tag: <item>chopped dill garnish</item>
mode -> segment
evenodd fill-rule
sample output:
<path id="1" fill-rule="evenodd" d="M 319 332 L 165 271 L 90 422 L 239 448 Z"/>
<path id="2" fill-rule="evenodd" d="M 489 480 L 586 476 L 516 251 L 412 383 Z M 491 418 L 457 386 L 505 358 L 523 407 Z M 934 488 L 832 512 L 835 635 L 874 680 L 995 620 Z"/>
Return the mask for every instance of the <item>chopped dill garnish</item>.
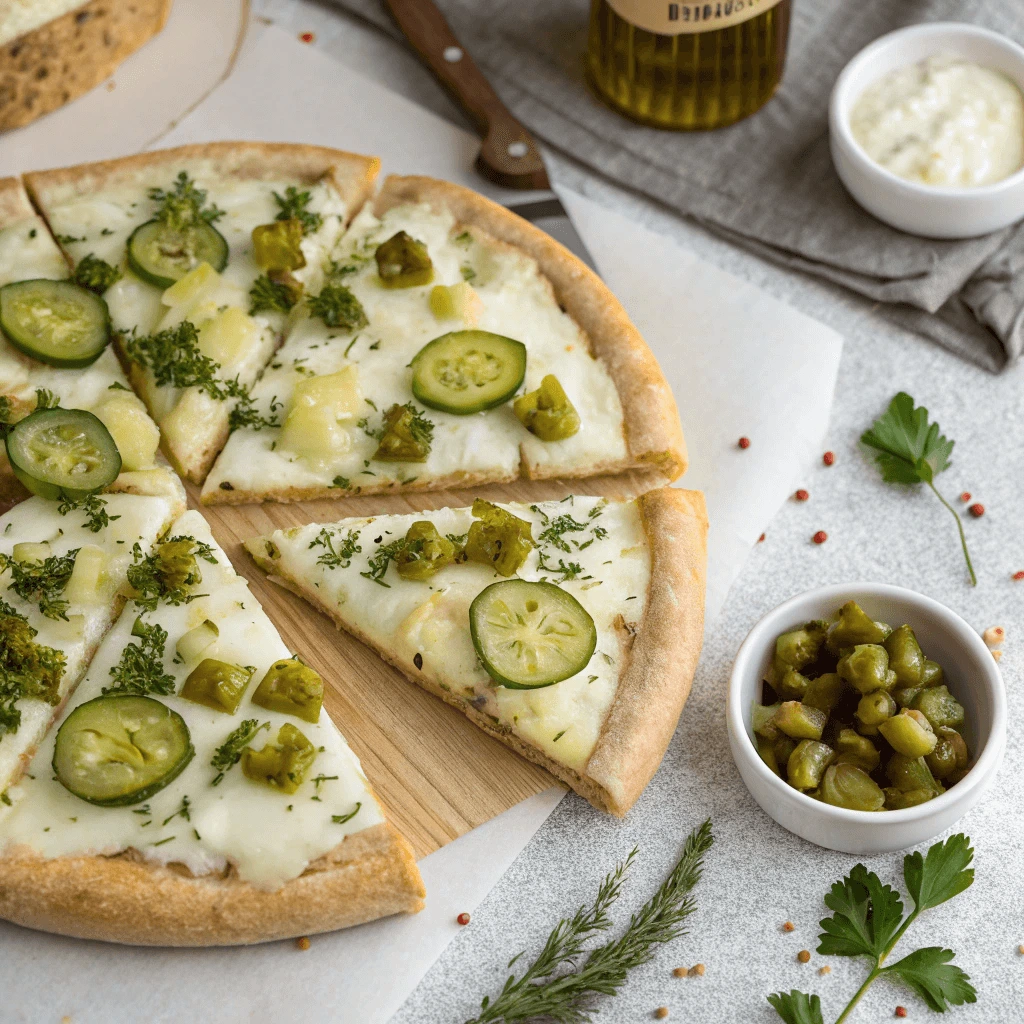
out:
<path id="1" fill-rule="evenodd" d="M 78 549 L 76 548 L 62 556 L 52 555 L 43 560 L 17 561 L 11 556 L 0 554 L 0 575 L 9 570 L 11 574 L 9 589 L 27 602 L 37 603 L 40 613 L 50 619 L 67 621 L 66 611 L 69 603 L 60 596 L 66 587 L 73 571 Z"/>
<path id="2" fill-rule="evenodd" d="M 148 193 L 149 198 L 160 205 L 153 218 L 162 222 L 174 230 L 183 232 L 204 222 L 212 224 L 225 214 L 215 205 L 206 206 L 207 191 L 197 188 L 186 172 L 181 170 L 170 190 L 151 188 Z"/>
<path id="3" fill-rule="evenodd" d="M 89 252 L 77 265 L 74 271 L 73 280 L 76 284 L 97 294 L 101 295 L 122 277 L 121 270 Z"/>
<path id="4" fill-rule="evenodd" d="M 358 533 L 354 530 L 350 530 L 343 539 L 339 551 L 334 546 L 334 534 L 326 527 L 321 529 L 318 535 L 309 545 L 309 549 L 321 546 L 326 550 L 317 559 L 316 563 L 330 569 L 337 568 L 348 568 L 354 555 L 363 551 L 358 542 Z"/>
<path id="5" fill-rule="evenodd" d="M 292 219 L 298 220 L 302 225 L 304 235 L 315 231 L 322 225 L 322 218 L 320 214 L 307 209 L 312 197 L 309 191 L 300 191 L 294 186 L 288 186 L 283 197 L 274 191 L 273 195 L 280 209 L 275 219 L 279 221 Z"/>
<path id="6" fill-rule="evenodd" d="M 80 499 L 72 499 L 64 496 L 57 507 L 60 515 L 64 516 L 73 511 L 80 510 L 84 512 L 86 517 L 85 526 L 90 532 L 98 533 L 107 527 L 110 522 L 120 519 L 120 515 L 110 516 L 106 510 L 106 501 L 94 492 Z"/>
<path id="7" fill-rule="evenodd" d="M 243 750 L 250 745 L 252 741 L 261 730 L 270 728 L 270 722 L 259 723 L 257 719 L 247 719 L 228 735 L 225 741 L 216 751 L 209 765 L 218 772 L 211 784 L 215 786 L 221 782 L 226 774 L 241 758 Z"/>
<path id="8" fill-rule="evenodd" d="M 328 283 L 322 289 L 318 295 L 310 297 L 307 301 L 310 315 L 321 319 L 326 326 L 351 331 L 357 330 L 367 326 L 368 320 L 363 307 L 358 298 L 344 284 Z"/>
<path id="9" fill-rule="evenodd" d="M 175 678 L 164 670 L 163 659 L 168 633 L 158 624 L 147 624 L 139 616 L 133 626 L 132 635 L 140 640 L 140 644 L 130 643 L 126 645 L 118 663 L 109 670 L 114 683 L 101 691 L 105 694 L 113 692 L 136 695 L 170 695 L 174 693 L 176 684 Z"/>

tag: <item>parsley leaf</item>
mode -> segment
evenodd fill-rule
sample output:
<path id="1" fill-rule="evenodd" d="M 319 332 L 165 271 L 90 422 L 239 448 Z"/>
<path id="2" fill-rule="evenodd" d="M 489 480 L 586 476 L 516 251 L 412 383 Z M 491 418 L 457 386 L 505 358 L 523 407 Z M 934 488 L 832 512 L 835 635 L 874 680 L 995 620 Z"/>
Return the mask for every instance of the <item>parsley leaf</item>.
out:
<path id="1" fill-rule="evenodd" d="M 841 882 L 836 882 L 823 902 L 834 914 L 820 922 L 825 934 L 821 936 L 818 952 L 824 955 L 852 956 L 863 955 L 878 957 L 883 953 L 902 920 L 903 906 L 898 893 L 859 863 Z"/>
<path id="2" fill-rule="evenodd" d="M 329 283 L 322 288 L 319 294 L 308 299 L 308 307 L 311 316 L 319 317 L 327 327 L 351 331 L 367 326 L 368 320 L 363 307 L 358 298 L 345 285 Z"/>
<path id="3" fill-rule="evenodd" d="M 243 721 L 236 729 L 229 734 L 225 741 L 215 752 L 209 765 L 218 772 L 211 785 L 217 786 L 223 779 L 225 775 L 241 758 L 243 750 L 250 745 L 252 741 L 261 730 L 270 728 L 270 722 L 259 723 L 257 719 L 249 719 Z"/>
<path id="4" fill-rule="evenodd" d="M 95 293 L 100 296 L 122 277 L 121 271 L 89 252 L 75 267 L 73 278 L 74 283 Z"/>
<path id="5" fill-rule="evenodd" d="M 786 1024 L 824 1024 L 819 996 L 806 994 L 792 989 L 789 993 L 780 992 L 768 996 L 768 1001 Z"/>
<path id="6" fill-rule="evenodd" d="M 114 681 L 112 686 L 103 688 L 103 694 L 113 692 L 136 695 L 170 695 L 175 693 L 176 679 L 164 670 L 163 659 L 168 633 L 157 624 L 147 624 L 139 616 L 133 626 L 132 635 L 140 640 L 140 644 L 128 643 L 123 650 L 119 662 L 110 669 L 110 674 Z"/>
<path id="7" fill-rule="evenodd" d="M 955 518 L 972 585 L 977 585 L 977 580 L 970 557 L 962 524 L 956 512 L 936 489 L 933 478 L 951 466 L 950 457 L 955 443 L 941 434 L 939 424 L 929 421 L 927 408 L 915 407 L 913 397 L 901 391 L 891 401 L 886 411 L 861 437 L 861 443 L 877 452 L 875 459 L 885 482 L 912 485 L 925 483 Z"/>
<path id="8" fill-rule="evenodd" d="M 306 209 L 312 198 L 309 191 L 299 191 L 295 186 L 288 186 L 283 197 L 277 193 L 272 193 L 279 207 L 279 211 L 275 219 L 279 221 L 293 219 L 298 220 L 302 225 L 304 235 L 317 230 L 322 225 L 322 218 L 320 214 Z"/>
<path id="9" fill-rule="evenodd" d="M 956 956 L 951 950 L 934 947 L 927 947 L 918 950 L 899 961 L 887 967 L 885 973 L 897 976 L 911 987 L 928 1005 L 933 1011 L 944 1012 L 949 1006 L 976 1002 L 976 991 L 969 981 L 969 977 L 962 969 L 949 963 Z"/>
<path id="10" fill-rule="evenodd" d="M 41 614 L 50 619 L 67 621 L 66 611 L 69 603 L 60 596 L 66 587 L 72 574 L 76 557 L 79 549 L 75 547 L 62 556 L 52 555 L 41 561 L 17 561 L 11 556 L 0 554 L 0 575 L 9 570 L 11 574 L 10 589 L 25 601 L 37 604 Z"/>
<path id="11" fill-rule="evenodd" d="M 959 894 L 971 885 L 974 879 L 974 869 L 969 867 L 973 859 L 973 850 L 967 837 L 961 833 L 949 838 L 946 842 L 933 845 L 923 859 L 920 851 L 907 855 L 904 860 L 904 878 L 917 912 L 935 907 Z"/>
<path id="12" fill-rule="evenodd" d="M 95 493 L 91 493 L 80 499 L 72 499 L 64 496 L 58 506 L 59 515 L 66 516 L 70 511 L 80 510 L 84 512 L 86 517 L 85 527 L 94 533 L 98 533 L 108 526 L 110 522 L 120 519 L 120 515 L 110 516 L 106 510 L 106 501 Z"/>
<path id="13" fill-rule="evenodd" d="M 211 224 L 223 216 L 225 212 L 213 205 L 205 207 L 207 191 L 198 189 L 185 171 L 180 171 L 171 190 L 151 188 L 148 193 L 150 199 L 159 204 L 155 219 L 178 231 L 185 231 L 204 221 Z"/>

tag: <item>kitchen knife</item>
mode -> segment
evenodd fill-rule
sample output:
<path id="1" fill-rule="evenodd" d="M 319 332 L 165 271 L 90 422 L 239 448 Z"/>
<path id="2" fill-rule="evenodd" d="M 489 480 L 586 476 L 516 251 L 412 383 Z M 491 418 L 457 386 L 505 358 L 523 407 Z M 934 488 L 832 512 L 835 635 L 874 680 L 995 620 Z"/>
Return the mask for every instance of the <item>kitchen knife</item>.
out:
<path id="1" fill-rule="evenodd" d="M 387 7 L 412 46 L 475 124 L 483 139 L 475 167 L 483 176 L 506 188 L 550 192 L 547 196 L 505 203 L 508 209 L 539 227 L 558 241 L 596 272 L 595 264 L 557 195 L 553 194 L 541 154 L 534 139 L 506 108 L 478 67 L 455 36 L 441 12 L 431 0 L 385 0 Z"/>

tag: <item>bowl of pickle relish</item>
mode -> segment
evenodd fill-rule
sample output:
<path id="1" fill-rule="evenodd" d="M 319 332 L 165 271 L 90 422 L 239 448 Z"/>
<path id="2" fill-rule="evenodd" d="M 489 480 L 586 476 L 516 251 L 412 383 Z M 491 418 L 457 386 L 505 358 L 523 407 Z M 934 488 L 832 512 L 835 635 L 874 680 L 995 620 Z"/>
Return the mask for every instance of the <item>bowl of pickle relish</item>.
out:
<path id="1" fill-rule="evenodd" d="M 863 583 L 819 588 L 794 597 L 764 616 L 751 630 L 736 656 L 728 693 L 727 721 L 732 753 L 745 784 L 761 808 L 786 829 L 820 846 L 851 854 L 887 853 L 925 842 L 950 827 L 975 805 L 997 772 L 1006 743 L 1006 698 L 998 666 L 979 634 L 957 614 L 929 597 L 897 586 Z"/>

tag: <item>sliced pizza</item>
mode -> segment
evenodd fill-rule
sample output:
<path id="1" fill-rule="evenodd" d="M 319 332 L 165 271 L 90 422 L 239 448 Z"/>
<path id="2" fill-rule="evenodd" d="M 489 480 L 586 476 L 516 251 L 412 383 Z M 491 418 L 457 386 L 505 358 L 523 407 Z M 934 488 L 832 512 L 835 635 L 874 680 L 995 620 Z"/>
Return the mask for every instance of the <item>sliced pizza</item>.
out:
<path id="1" fill-rule="evenodd" d="M 273 580 L 294 591 L 375 650 L 410 679 L 461 710 L 478 726 L 557 776 L 599 808 L 621 816 L 629 809 L 659 766 L 689 691 L 702 641 L 707 521 L 701 493 L 663 487 L 626 502 L 579 496 L 531 505 L 476 502 L 473 506 L 303 526 L 246 541 L 248 551 Z"/>
<path id="2" fill-rule="evenodd" d="M 42 744 L 22 783 L 8 791 L 9 806 L 0 821 L 0 916 L 27 926 L 70 935 L 129 943 L 192 946 L 257 942 L 330 930 L 422 907 L 424 890 L 410 847 L 388 823 L 352 751 L 322 708 L 323 681 L 288 649 L 197 513 L 186 512 L 152 553 L 136 564 L 133 597 L 99 649 L 83 682 Z"/>
<path id="3" fill-rule="evenodd" d="M 153 543 L 184 509 L 183 497 L 112 494 L 79 502 L 28 498 L 0 517 L 0 793 L 19 778 L 55 714 L 84 673 L 95 650 L 123 605 L 126 582 L 133 563 L 148 553 Z"/>
<path id="4" fill-rule="evenodd" d="M 161 428 L 164 449 L 183 476 L 200 483 L 227 438 L 234 413 L 236 424 L 252 417 L 248 390 L 278 345 L 288 313 L 305 289 L 319 291 L 324 260 L 350 218 L 369 195 L 380 161 L 321 147 L 234 142 L 198 145 L 27 175 L 26 185 L 79 274 L 86 267 L 115 279 L 103 293 L 121 350 L 131 367 L 131 380 Z"/>
<path id="5" fill-rule="evenodd" d="M 204 484 L 203 502 L 280 501 L 547 477 L 580 477 L 644 467 L 671 481 L 685 470 L 685 448 L 674 398 L 652 354 L 602 280 L 548 235 L 474 192 L 434 179 L 392 177 L 357 217 L 322 267 L 320 286 L 295 307 L 287 339 L 252 392 L 252 417 L 233 433 Z"/>
<path id="6" fill-rule="evenodd" d="M 0 180 L 0 430 L 30 417 L 10 445 L 21 455 L 21 463 L 12 467 L 5 450 L 0 450 L 0 496 L 12 498 L 25 494 L 15 483 L 16 478 L 36 490 L 32 482 L 40 461 L 54 462 L 53 445 L 65 434 L 64 450 L 75 443 L 86 444 L 99 464 L 92 468 L 90 486 L 129 492 L 183 495 L 178 480 L 158 455 L 159 432 L 139 398 L 134 394 L 109 342 L 111 334 L 106 304 L 96 292 L 105 290 L 110 280 L 88 263 L 81 265 L 75 279 L 69 281 L 70 267 L 41 217 L 36 214 L 18 178 Z M 77 471 L 66 478 L 70 490 L 81 490 Z M 106 448 L 107 459 L 99 458 L 99 449 Z M 59 405 L 60 413 L 44 412 Z"/>

